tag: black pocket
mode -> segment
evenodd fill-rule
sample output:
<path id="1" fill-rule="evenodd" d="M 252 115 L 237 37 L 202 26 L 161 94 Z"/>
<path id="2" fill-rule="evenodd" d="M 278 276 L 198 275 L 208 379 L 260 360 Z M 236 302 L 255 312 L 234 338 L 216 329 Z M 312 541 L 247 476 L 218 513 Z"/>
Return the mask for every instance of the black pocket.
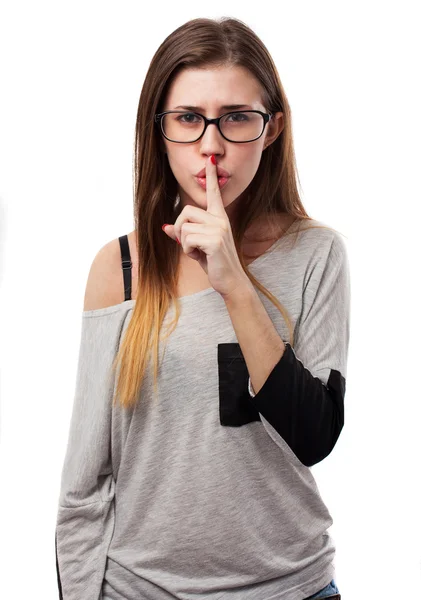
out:
<path id="1" fill-rule="evenodd" d="M 222 343 L 218 345 L 218 370 L 219 392 L 219 403 L 220 421 L 221 425 L 230 426 L 241 426 L 254 421 L 261 421 L 259 413 L 250 401 L 250 396 L 248 390 L 248 383 L 249 375 L 246 363 L 239 343 Z"/>

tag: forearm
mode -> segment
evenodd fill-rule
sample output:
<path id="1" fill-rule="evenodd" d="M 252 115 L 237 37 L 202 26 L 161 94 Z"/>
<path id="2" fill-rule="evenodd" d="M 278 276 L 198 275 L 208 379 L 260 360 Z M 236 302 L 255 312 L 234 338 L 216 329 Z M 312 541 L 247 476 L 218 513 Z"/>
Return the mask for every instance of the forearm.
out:
<path id="1" fill-rule="evenodd" d="M 331 369 L 327 385 L 313 375 L 297 357 L 291 346 L 285 344 L 277 332 L 256 291 L 245 284 L 244 288 L 224 300 L 246 363 L 255 397 L 251 395 L 250 402 L 278 433 L 304 465 L 311 466 L 319 462 L 329 454 L 337 441 L 344 423 L 344 409 L 345 379 L 339 371 Z"/>
<path id="2" fill-rule="evenodd" d="M 282 356 L 285 350 L 285 345 L 280 337 L 256 291 L 250 283 L 224 299 L 239 344 L 247 366 L 253 390 L 257 394 L 263 386 L 269 375 Z"/>

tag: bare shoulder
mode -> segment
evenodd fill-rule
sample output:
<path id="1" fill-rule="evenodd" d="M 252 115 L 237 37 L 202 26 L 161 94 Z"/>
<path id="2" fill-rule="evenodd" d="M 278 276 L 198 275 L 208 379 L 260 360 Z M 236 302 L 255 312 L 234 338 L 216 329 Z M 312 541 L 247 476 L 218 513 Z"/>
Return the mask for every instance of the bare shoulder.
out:
<path id="1" fill-rule="evenodd" d="M 115 238 L 101 247 L 93 259 L 88 276 L 85 292 L 84 301 L 84 311 L 92 310 L 109 307 L 120 303 L 124 301 L 124 286 L 119 239 Z M 135 232 L 132 232 L 128 235 L 129 247 L 133 265 L 132 268 L 132 274 L 136 271 L 135 267 L 136 259 L 134 254 L 135 250 Z"/>

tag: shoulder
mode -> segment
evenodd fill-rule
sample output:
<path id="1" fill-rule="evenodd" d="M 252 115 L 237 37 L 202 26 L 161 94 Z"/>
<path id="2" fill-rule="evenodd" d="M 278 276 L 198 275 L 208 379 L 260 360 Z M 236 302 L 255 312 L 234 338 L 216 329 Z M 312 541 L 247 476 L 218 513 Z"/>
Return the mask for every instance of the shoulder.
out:
<path id="1" fill-rule="evenodd" d="M 90 311 L 114 306 L 124 301 L 124 286 L 119 239 L 115 238 L 100 248 L 94 257 L 90 267 L 85 290 L 84 303 L 84 311 Z M 128 234 L 130 252 L 132 260 L 132 275 L 135 270 L 134 250 L 135 245 L 134 231 Z"/>
<path id="2" fill-rule="evenodd" d="M 307 223 L 302 223 L 303 227 L 300 230 L 302 234 L 300 243 L 297 247 L 299 257 L 306 266 L 307 277 L 317 277 L 320 281 L 323 277 L 325 284 L 340 276 L 349 279 L 350 273 L 350 268 L 347 241 L 346 243 L 347 236 L 342 232 L 329 225 L 322 221 L 312 219 L 312 221 Z"/>
<path id="3" fill-rule="evenodd" d="M 346 237 L 343 233 L 330 226 L 324 222 L 316 219 L 309 220 L 302 220 L 298 222 L 297 232 L 306 235 L 301 235 L 305 244 L 309 244 L 322 251 L 324 250 L 340 252 L 346 252 L 346 244 L 343 238 Z"/>

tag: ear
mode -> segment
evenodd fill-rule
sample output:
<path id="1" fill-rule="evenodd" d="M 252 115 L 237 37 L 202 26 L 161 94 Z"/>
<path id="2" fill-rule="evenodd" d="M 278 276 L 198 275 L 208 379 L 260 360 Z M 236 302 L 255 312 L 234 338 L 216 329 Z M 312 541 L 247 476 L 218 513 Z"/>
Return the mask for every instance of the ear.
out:
<path id="1" fill-rule="evenodd" d="M 268 124 L 267 134 L 265 139 L 264 148 L 268 147 L 271 143 L 273 143 L 280 134 L 284 128 L 284 121 L 283 116 L 284 116 L 282 112 L 276 112 L 270 120 Z"/>

